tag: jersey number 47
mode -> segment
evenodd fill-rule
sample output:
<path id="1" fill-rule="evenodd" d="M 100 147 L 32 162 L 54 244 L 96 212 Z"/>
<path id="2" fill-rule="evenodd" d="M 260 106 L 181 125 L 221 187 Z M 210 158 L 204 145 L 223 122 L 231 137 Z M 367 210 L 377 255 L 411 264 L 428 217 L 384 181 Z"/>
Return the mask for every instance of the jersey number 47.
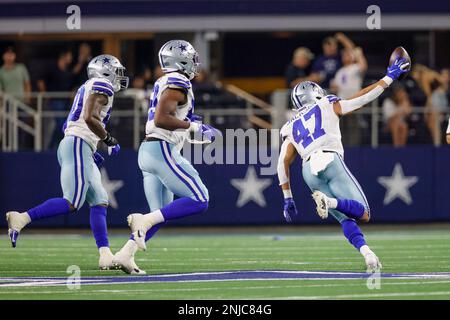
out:
<path id="1" fill-rule="evenodd" d="M 307 148 L 313 141 L 319 138 L 325 134 L 325 132 L 322 127 L 322 114 L 320 109 L 318 105 L 314 107 L 301 117 L 293 123 L 293 138 L 297 144 L 302 144 L 303 148 Z M 312 133 L 306 126 L 306 122 L 311 121 L 314 115 L 315 126 L 314 124 L 314 130 Z"/>

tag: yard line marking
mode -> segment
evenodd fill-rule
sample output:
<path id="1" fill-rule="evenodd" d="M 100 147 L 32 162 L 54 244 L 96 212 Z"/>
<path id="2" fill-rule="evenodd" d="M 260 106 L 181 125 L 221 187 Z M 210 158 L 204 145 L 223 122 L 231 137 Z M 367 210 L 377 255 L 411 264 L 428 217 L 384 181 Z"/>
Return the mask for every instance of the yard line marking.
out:
<path id="1" fill-rule="evenodd" d="M 308 271 L 298 271 L 292 270 L 288 271 L 256 270 L 249 270 L 245 271 L 198 272 L 194 273 L 164 274 L 159 275 L 135 276 L 120 276 L 86 277 L 79 279 L 83 285 L 101 285 L 118 284 L 176 282 L 207 282 L 230 281 L 257 281 L 280 280 L 350 280 L 367 279 L 371 274 L 359 272 Z M 8 277 L 6 278 L 0 278 L 0 287 L 26 287 L 49 286 L 59 286 L 66 285 L 66 278 L 60 277 Z M 381 277 L 385 279 L 450 279 L 450 273 L 381 273 Z"/>
<path id="2" fill-rule="evenodd" d="M 365 298 L 374 298 L 397 297 L 402 297 L 425 296 L 429 296 L 450 295 L 450 291 L 435 291 L 431 292 L 403 292 L 385 293 L 363 294 L 334 295 L 322 296 L 298 296 L 278 297 L 274 297 L 264 298 L 264 300 L 268 299 L 277 300 L 311 300 L 334 299 L 345 299 L 358 298 L 356 299 Z M 256 298 L 247 298 L 250 300 L 254 300 Z M 260 297 L 256 299 L 261 299 Z"/>

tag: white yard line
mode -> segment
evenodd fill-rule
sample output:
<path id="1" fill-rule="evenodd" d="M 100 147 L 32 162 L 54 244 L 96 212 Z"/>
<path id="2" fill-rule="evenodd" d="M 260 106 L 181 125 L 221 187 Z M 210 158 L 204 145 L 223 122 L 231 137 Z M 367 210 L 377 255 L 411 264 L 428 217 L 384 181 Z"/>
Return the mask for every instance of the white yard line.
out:
<path id="1" fill-rule="evenodd" d="M 437 291 L 435 292 L 404 292 L 384 293 L 362 294 L 335 295 L 313 296 L 292 296 L 282 297 L 284 296 L 276 297 L 265 297 L 264 300 L 268 299 L 273 300 L 315 300 L 338 299 L 351 299 L 374 298 L 402 297 L 414 297 L 421 296 L 425 297 L 430 296 L 450 296 L 450 291 Z M 258 299 L 262 299 L 260 298 L 248 298 L 249 300 Z"/>

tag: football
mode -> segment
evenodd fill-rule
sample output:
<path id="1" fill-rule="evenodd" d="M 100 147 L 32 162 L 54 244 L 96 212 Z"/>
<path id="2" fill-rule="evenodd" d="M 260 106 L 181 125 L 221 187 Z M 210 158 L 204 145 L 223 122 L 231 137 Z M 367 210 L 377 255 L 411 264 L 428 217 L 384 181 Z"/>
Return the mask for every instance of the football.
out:
<path id="1" fill-rule="evenodd" d="M 399 78 L 399 80 L 400 80 L 404 79 L 407 75 L 411 68 L 411 59 L 407 51 L 401 46 L 395 48 L 390 57 L 389 61 L 389 65 L 390 65 L 398 58 L 406 58 L 409 63 L 409 65 L 407 69 L 408 72 L 402 74 Z"/>

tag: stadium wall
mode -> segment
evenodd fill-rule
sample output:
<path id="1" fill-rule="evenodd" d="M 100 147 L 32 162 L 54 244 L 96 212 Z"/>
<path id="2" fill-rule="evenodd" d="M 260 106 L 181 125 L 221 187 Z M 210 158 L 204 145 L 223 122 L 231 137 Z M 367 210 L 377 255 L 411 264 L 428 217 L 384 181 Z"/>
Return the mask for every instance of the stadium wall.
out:
<path id="1" fill-rule="evenodd" d="M 346 150 L 345 158 L 348 166 L 362 185 L 371 207 L 372 223 L 409 222 L 450 221 L 450 208 L 446 200 L 450 192 L 450 167 L 447 162 L 450 157 L 450 147 L 435 148 L 428 146 L 415 146 L 399 149 L 383 147 L 377 149 L 367 148 L 350 148 Z M 260 165 L 195 165 L 210 193 L 210 208 L 206 214 L 176 221 L 173 225 L 250 225 L 283 224 L 282 209 L 282 195 L 279 189 L 276 176 L 260 176 Z M 37 153 L 0 153 L 0 211 L 16 210 L 23 211 L 49 198 L 61 195 L 59 180 L 59 168 L 55 153 Z M 132 212 L 144 212 L 148 210 L 143 190 L 141 174 L 137 166 L 137 152 L 125 149 L 116 159 L 107 159 L 102 173 L 106 179 L 107 188 L 115 200 L 117 207 L 109 209 L 109 224 L 113 227 L 126 227 L 126 216 Z M 300 177 L 300 162 L 293 164 L 293 190 L 300 214 L 294 221 L 298 224 L 322 223 L 315 213 L 314 206 L 309 190 Z M 78 213 L 45 221 L 39 221 L 34 224 L 43 227 L 87 227 L 89 223 L 88 208 L 86 204 Z M 233 186 L 232 179 L 252 190 L 253 199 L 247 199 L 243 193 Z M 252 167 L 256 170 L 256 180 L 251 179 Z M 257 189 L 258 185 L 263 186 L 261 195 Z M 5 220 L 0 218 L 0 225 L 5 226 Z M 240 196 L 242 206 L 237 205 Z"/>

